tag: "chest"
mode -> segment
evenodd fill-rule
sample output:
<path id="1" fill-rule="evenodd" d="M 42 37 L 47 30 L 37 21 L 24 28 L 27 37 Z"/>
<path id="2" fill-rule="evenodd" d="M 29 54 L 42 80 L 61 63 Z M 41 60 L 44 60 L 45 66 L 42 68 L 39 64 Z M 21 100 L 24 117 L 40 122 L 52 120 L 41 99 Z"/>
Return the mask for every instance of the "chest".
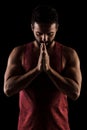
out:
<path id="1" fill-rule="evenodd" d="M 23 61 L 23 66 L 26 71 L 28 71 L 36 67 L 38 62 L 39 56 L 39 51 L 34 50 L 31 46 L 30 47 L 26 47 L 26 51 L 24 52 Z M 53 50 L 49 53 L 48 51 L 49 56 L 50 64 L 53 69 L 59 72 L 61 72 L 62 68 L 64 65 L 62 63 L 62 49 L 57 47 L 55 47 L 54 50 Z"/>

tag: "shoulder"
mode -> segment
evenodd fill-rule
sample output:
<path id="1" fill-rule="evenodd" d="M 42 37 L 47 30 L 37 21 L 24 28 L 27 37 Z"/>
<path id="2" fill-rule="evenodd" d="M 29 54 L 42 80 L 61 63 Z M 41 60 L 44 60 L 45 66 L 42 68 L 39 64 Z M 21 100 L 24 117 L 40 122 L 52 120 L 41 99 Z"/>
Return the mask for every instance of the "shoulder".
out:
<path id="1" fill-rule="evenodd" d="M 10 59 L 21 59 L 22 61 L 22 58 L 26 50 L 27 47 L 29 49 L 32 44 L 32 42 L 29 43 L 27 43 L 14 47 L 10 53 L 9 58 Z"/>
<path id="2" fill-rule="evenodd" d="M 65 56 L 71 57 L 72 56 L 78 56 L 77 51 L 73 48 L 69 46 L 64 45 L 61 43 L 56 41 L 56 43 L 57 47 L 61 47 L 62 51 L 62 54 Z"/>
<path id="3" fill-rule="evenodd" d="M 62 61 L 63 67 L 64 69 L 66 65 L 69 66 L 79 66 L 80 64 L 80 62 L 79 57 L 77 52 L 74 48 L 68 47 L 64 45 L 62 45 Z"/>
<path id="4" fill-rule="evenodd" d="M 29 43 L 26 43 L 22 45 L 17 46 L 13 48 L 10 54 L 10 56 L 13 55 L 19 55 L 23 54 L 27 47 L 28 49 L 32 44 L 32 42 Z"/>
<path id="5" fill-rule="evenodd" d="M 10 54 L 10 56 L 16 56 L 17 55 L 18 56 L 23 53 L 25 46 L 26 45 L 19 45 L 21 46 L 17 46 L 13 48 Z"/>
<path id="6" fill-rule="evenodd" d="M 62 57 L 63 61 L 66 61 L 64 62 L 68 64 L 66 65 L 73 66 L 78 66 L 80 63 L 79 57 L 77 51 L 73 48 L 65 46 L 64 45 L 62 51 L 63 55 L 63 59 Z"/>
<path id="7" fill-rule="evenodd" d="M 18 61 L 21 61 L 23 54 L 23 53 L 25 49 L 25 44 L 23 45 L 17 46 L 13 48 L 9 55 L 8 59 L 8 63 L 14 63 Z"/>
<path id="8" fill-rule="evenodd" d="M 63 45 L 62 49 L 63 55 L 69 57 L 69 58 L 72 57 L 77 57 L 78 56 L 77 52 L 74 48 L 68 47 Z"/>
<path id="9" fill-rule="evenodd" d="M 76 57 L 78 57 L 78 53 L 77 52 L 74 48 L 64 45 L 59 42 L 55 42 L 58 44 L 56 44 L 59 49 L 60 47 L 62 51 L 62 55 L 67 58 Z"/>

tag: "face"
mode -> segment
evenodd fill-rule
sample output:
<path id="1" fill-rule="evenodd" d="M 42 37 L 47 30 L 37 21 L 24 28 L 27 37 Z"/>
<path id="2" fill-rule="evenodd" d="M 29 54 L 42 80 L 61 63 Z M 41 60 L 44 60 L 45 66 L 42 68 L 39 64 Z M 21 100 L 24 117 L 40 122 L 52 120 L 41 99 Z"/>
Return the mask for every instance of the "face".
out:
<path id="1" fill-rule="evenodd" d="M 35 38 L 38 44 L 41 45 L 39 44 L 44 43 L 47 45 L 45 46 L 51 45 L 51 44 L 54 40 L 56 33 L 58 29 L 57 25 L 55 24 L 57 23 L 49 24 L 51 25 L 47 24 L 39 24 L 35 22 L 34 25 L 31 25 L 32 30 Z"/>

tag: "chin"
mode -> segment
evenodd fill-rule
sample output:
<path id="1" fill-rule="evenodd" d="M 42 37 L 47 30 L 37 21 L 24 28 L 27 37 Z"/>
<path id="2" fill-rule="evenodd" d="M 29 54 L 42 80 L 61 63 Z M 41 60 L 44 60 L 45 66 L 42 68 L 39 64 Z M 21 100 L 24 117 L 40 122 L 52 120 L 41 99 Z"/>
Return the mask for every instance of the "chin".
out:
<path id="1" fill-rule="evenodd" d="M 50 45 L 50 43 L 45 43 L 46 46 Z"/>

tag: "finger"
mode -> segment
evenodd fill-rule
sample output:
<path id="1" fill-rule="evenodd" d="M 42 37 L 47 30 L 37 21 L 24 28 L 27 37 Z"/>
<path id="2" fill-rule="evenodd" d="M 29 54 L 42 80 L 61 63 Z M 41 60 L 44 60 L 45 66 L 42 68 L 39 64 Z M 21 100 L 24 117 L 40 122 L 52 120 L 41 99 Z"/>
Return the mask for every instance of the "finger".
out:
<path id="1" fill-rule="evenodd" d="M 45 49 L 45 43 L 43 43 L 43 52 Z"/>
<path id="2" fill-rule="evenodd" d="M 40 53 L 43 53 L 43 44 L 41 44 L 40 47 Z"/>
<path id="3" fill-rule="evenodd" d="M 44 53 L 45 55 L 48 54 L 46 46 L 46 44 L 43 44 L 44 48 L 43 46 L 44 50 Z"/>

